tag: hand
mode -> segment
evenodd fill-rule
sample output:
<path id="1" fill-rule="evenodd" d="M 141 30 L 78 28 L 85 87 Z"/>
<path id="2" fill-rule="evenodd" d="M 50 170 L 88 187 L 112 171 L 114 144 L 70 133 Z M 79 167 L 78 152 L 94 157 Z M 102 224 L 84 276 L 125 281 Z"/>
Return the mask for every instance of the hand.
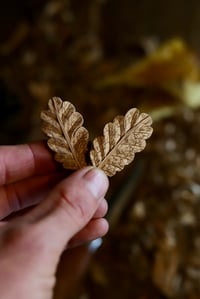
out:
<path id="1" fill-rule="evenodd" d="M 0 147 L 0 220 L 0 274 L 0 296 L 5 299 L 28 298 L 51 299 L 55 282 L 55 272 L 62 252 L 68 247 L 103 236 L 108 231 L 108 222 L 103 218 L 107 210 L 107 204 L 104 197 L 108 187 L 108 180 L 102 171 L 91 167 L 87 167 L 75 172 L 63 179 L 66 174 L 59 170 L 50 153 L 42 143 L 32 144 L 33 145 L 4 146 Z M 14 212 L 18 212 L 28 208 L 29 211 L 11 219 L 7 216 Z"/>

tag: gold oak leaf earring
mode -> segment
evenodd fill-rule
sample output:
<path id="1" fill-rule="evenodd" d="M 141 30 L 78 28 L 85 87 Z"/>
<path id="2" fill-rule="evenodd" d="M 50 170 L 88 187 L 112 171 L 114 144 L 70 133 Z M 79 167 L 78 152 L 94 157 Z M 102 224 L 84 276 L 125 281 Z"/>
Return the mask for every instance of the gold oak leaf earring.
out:
<path id="1" fill-rule="evenodd" d="M 142 151 L 146 145 L 146 141 L 151 135 L 153 131 L 152 126 L 152 119 L 148 114 L 139 112 L 138 108 L 132 108 L 123 116 L 116 116 L 113 121 L 106 124 L 103 130 L 103 136 L 96 137 L 92 143 L 92 147 L 89 153 L 90 160 L 90 164 L 103 170 L 107 176 L 112 176 L 123 169 L 125 165 L 127 165 L 132 162 L 135 156 L 135 153 Z M 89 134 L 87 129 L 83 127 L 83 118 L 81 114 L 77 112 L 73 104 L 67 101 L 62 101 L 59 97 L 54 97 L 48 101 L 48 110 L 42 111 L 41 118 L 43 122 L 42 130 L 49 138 L 47 142 L 51 150 L 55 152 L 55 160 L 63 164 L 63 167 L 67 169 L 78 169 L 87 166 L 86 158 L 88 151 Z"/>

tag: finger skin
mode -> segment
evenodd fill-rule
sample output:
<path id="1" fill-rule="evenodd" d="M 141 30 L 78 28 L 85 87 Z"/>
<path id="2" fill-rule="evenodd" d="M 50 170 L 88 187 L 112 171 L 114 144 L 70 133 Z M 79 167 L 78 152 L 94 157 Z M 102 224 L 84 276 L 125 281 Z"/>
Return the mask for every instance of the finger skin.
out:
<path id="1" fill-rule="evenodd" d="M 53 156 L 51 152 L 47 147 L 44 142 L 38 142 L 38 143 L 18 145 L 8 146 L 0 146 L 0 185 L 2 185 L 18 181 L 31 176 L 35 175 L 39 175 L 46 174 L 55 170 L 59 165 L 54 161 Z"/>
<path id="2" fill-rule="evenodd" d="M 107 190 L 108 186 L 108 180 L 104 173 L 96 168 L 87 167 L 76 172 L 56 186 L 56 188 L 51 193 L 46 200 L 41 203 L 32 213 L 27 216 L 29 221 L 39 223 L 40 227 L 45 227 L 52 228 L 52 232 L 56 229 L 60 231 L 60 236 L 64 235 L 64 241 L 66 238 L 66 232 L 70 233 L 67 239 L 71 239 L 71 237 L 79 231 L 96 215 L 103 212 L 99 211 L 103 208 L 104 212 L 106 211 L 107 207 L 106 203 L 101 204 L 102 201 L 106 201 L 102 198 Z M 65 232 L 61 232 L 63 228 Z M 50 235 L 50 229 L 48 229 L 49 233 Z M 60 221 L 55 220 L 56 218 Z"/>
<path id="3" fill-rule="evenodd" d="M 0 187 L 0 219 L 3 219 L 12 213 L 22 210 L 27 207 L 32 206 L 38 203 L 46 197 L 49 192 L 57 183 L 61 181 L 65 175 L 61 172 L 54 172 L 56 173 L 51 173 L 47 175 L 32 177 L 16 182 Z"/>
<path id="4" fill-rule="evenodd" d="M 58 182 L 67 175 L 67 171 L 60 169 L 53 159 L 51 153 L 43 141 L 31 144 L 11 146 L 0 146 L 0 181 L 3 186 L 0 189 L 0 219 L 3 219 L 12 213 L 36 204 L 45 198 L 45 196 L 54 186 Z M 97 214 L 97 217 L 102 217 Z"/>
<path id="5" fill-rule="evenodd" d="M 108 204 L 106 200 L 107 199 L 102 199 L 98 207 L 98 208 L 93 216 L 93 218 L 101 218 L 105 216 L 108 210 Z"/>
<path id="6" fill-rule="evenodd" d="M 26 298 L 33 299 L 37 298 L 48 299 L 52 297 L 52 292 L 55 282 L 55 277 L 56 269 L 60 256 L 70 241 L 74 244 L 81 241 L 88 240 L 92 237 L 96 238 L 106 233 L 108 226 L 107 222 L 101 218 L 95 218 L 93 217 L 103 215 L 106 210 L 105 200 L 104 197 L 108 187 L 108 181 L 106 176 L 99 170 L 88 167 L 84 169 L 77 171 L 57 185 L 44 201 L 39 204 L 33 211 L 17 220 L 12 221 L 7 225 L 0 227 L 0 283 L 1 297 L 5 299 L 16 298 L 24 299 Z M 9 286 L 12 281 L 12 288 Z"/>
<path id="7" fill-rule="evenodd" d="M 108 232 L 109 226 L 109 225 L 106 219 L 102 218 L 98 218 L 100 219 L 93 219 L 79 232 L 72 238 L 68 244 L 68 247 L 72 248 L 79 245 L 83 244 L 83 243 L 91 241 L 104 236 Z"/>

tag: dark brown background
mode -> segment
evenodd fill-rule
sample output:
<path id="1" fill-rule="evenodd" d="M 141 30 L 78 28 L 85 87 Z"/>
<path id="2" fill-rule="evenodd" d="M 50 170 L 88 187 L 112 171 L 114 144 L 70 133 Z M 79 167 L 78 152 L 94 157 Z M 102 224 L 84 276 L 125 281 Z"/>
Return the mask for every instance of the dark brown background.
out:
<path id="1" fill-rule="evenodd" d="M 187 45 L 199 55 L 200 49 L 200 2 L 196 0 L 185 1 L 177 0 L 162 1 L 126 0 L 8 0 L 0 4 L 0 135 L 0 144 L 11 144 L 31 141 L 44 138 L 41 132 L 40 111 L 45 108 L 49 98 L 56 95 L 64 99 L 72 101 L 84 116 L 86 125 L 92 137 L 101 132 L 104 124 L 118 114 L 124 114 L 130 107 L 141 103 L 135 100 L 135 89 L 116 86 L 110 89 L 98 90 L 95 86 L 96 81 L 118 69 L 145 57 L 151 44 L 154 48 L 161 43 L 175 37 L 183 38 Z M 111 185 L 108 197 L 111 209 L 121 203 L 124 199 L 128 200 L 127 206 L 120 210 L 117 224 L 105 240 L 102 247 L 92 259 L 86 247 L 78 249 L 75 255 L 70 256 L 70 268 L 68 264 L 67 254 L 63 255 L 58 271 L 58 281 L 55 294 L 55 299 L 76 298 L 95 299 L 99 298 L 174 299 L 200 299 L 199 282 L 199 221 L 193 226 L 180 222 L 180 218 L 189 212 L 194 219 L 199 219 L 199 193 L 200 177 L 199 173 L 200 149 L 199 123 L 200 113 L 182 105 L 178 114 L 154 124 L 154 134 L 146 150 L 137 156 L 135 162 L 111 180 Z M 147 211 L 143 220 L 131 218 L 130 213 L 138 202 L 143 204 Z M 169 237 L 175 238 L 177 247 L 168 249 L 166 232 L 170 232 Z M 85 272 L 83 283 L 77 285 L 77 279 Z M 167 97 L 159 94 L 159 100 L 165 102 Z M 157 282 L 152 278 L 156 272 Z M 173 285 L 178 282 L 178 287 Z"/>

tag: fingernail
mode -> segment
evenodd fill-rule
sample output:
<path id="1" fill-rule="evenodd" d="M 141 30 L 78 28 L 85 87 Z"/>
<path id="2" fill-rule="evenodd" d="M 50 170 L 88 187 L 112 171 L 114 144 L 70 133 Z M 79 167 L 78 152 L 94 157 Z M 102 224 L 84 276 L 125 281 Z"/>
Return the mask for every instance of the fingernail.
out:
<path id="1" fill-rule="evenodd" d="M 88 187 L 93 195 L 95 197 L 98 199 L 104 197 L 106 192 L 108 188 L 108 179 L 104 172 L 101 170 L 97 168 L 90 168 L 85 174 L 83 177 L 84 179 L 87 183 Z"/>

